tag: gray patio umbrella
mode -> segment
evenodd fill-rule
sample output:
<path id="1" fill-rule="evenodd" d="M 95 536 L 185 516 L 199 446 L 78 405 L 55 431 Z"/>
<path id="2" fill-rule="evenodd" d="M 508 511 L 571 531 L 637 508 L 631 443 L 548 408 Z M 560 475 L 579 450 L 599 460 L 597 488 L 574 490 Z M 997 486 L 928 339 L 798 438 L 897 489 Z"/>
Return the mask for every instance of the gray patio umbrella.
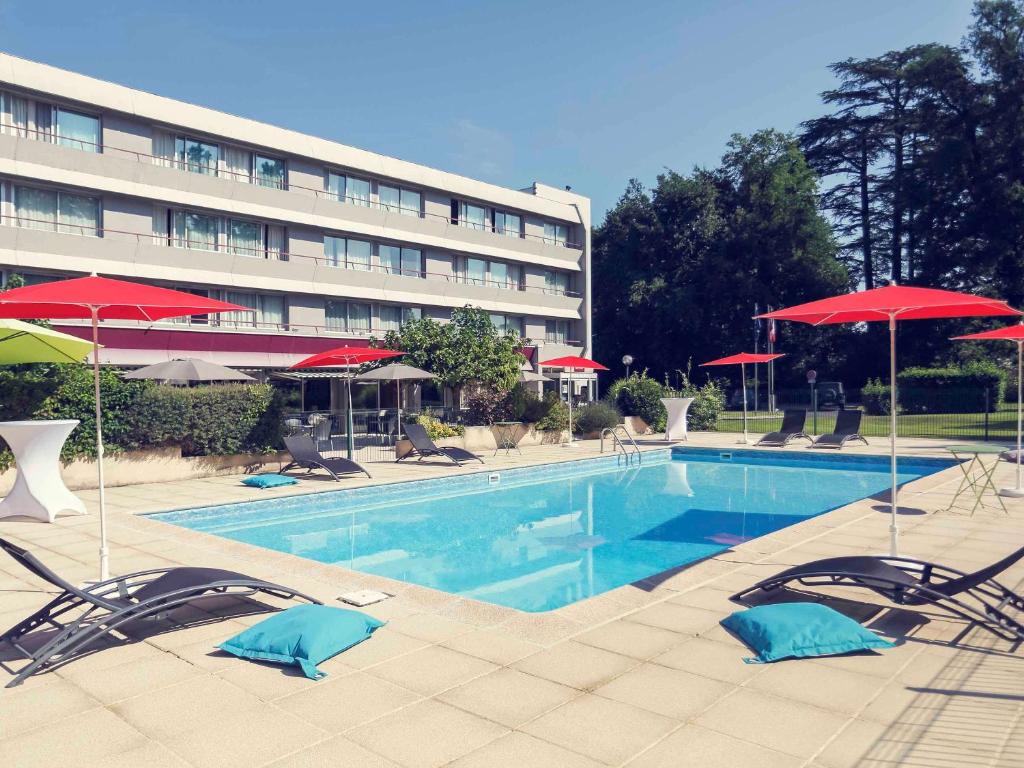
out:
<path id="1" fill-rule="evenodd" d="M 435 375 L 421 369 L 401 363 L 392 363 L 359 375 L 353 378 L 363 381 L 394 382 L 396 386 L 398 418 L 397 423 L 397 439 L 401 439 L 401 382 L 423 380 L 436 378 Z"/>
<path id="2" fill-rule="evenodd" d="M 553 381 L 550 378 L 535 372 L 522 370 L 519 375 L 519 382 L 525 383 L 532 382 L 542 382 Z"/>
<path id="3" fill-rule="evenodd" d="M 201 360 L 189 358 L 158 363 L 125 373 L 123 378 L 157 380 L 163 383 L 185 385 L 192 383 L 203 382 L 254 381 L 253 377 L 234 369 Z"/>

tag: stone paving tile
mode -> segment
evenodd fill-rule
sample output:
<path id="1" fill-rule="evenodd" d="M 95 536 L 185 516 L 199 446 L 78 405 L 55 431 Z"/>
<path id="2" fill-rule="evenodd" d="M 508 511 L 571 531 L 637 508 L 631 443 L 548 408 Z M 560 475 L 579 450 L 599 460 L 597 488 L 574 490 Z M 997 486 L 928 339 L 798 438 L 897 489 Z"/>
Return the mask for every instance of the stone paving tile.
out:
<path id="1" fill-rule="evenodd" d="M 367 748 L 407 768 L 437 768 L 481 747 L 506 733 L 507 729 L 495 723 L 434 700 L 426 700 L 349 731 L 347 737 Z"/>
<path id="2" fill-rule="evenodd" d="M 688 637 L 671 631 L 623 620 L 617 620 L 605 624 L 576 636 L 574 641 L 641 660 L 646 660 L 686 641 Z"/>
<path id="3" fill-rule="evenodd" d="M 496 668 L 495 664 L 440 646 L 430 646 L 406 655 L 387 661 L 368 669 L 368 673 L 426 696 L 430 696 L 474 678 L 492 671 Z"/>
<path id="4" fill-rule="evenodd" d="M 568 686 L 582 690 L 591 690 L 614 678 L 635 666 L 638 662 L 631 658 L 572 641 L 568 641 L 528 657 L 512 665 L 518 670 Z"/>
<path id="5" fill-rule="evenodd" d="M 364 669 L 410 653 L 428 646 L 428 642 L 390 631 L 385 627 L 376 631 L 368 641 L 359 644 L 344 652 L 344 665 L 358 669 Z"/>
<path id="6" fill-rule="evenodd" d="M 700 634 L 717 625 L 722 617 L 719 613 L 689 606 L 675 604 L 671 602 L 664 602 L 640 610 L 626 617 L 626 620 L 660 628 L 686 635 L 695 636 Z"/>
<path id="7" fill-rule="evenodd" d="M 324 768 L 328 766 L 332 768 L 400 768 L 398 764 L 372 752 L 343 736 L 337 736 L 306 748 L 267 765 L 267 768 Z"/>
<path id="8" fill-rule="evenodd" d="M 800 768 L 802 761 L 798 758 L 775 751 L 692 724 L 687 724 L 627 764 L 628 768 Z"/>
<path id="9" fill-rule="evenodd" d="M 69 681 L 51 674 L 44 685 L 24 686 L 6 691 L 0 696 L 0 732 L 5 739 L 49 723 L 102 706 L 100 702 Z"/>
<path id="10" fill-rule="evenodd" d="M 658 714 L 682 720 L 694 717 L 733 689 L 729 684 L 686 672 L 648 663 L 635 668 L 627 672 L 595 690 L 595 694 L 633 705 Z"/>
<path id="11" fill-rule="evenodd" d="M 846 721 L 845 717 L 814 707 L 767 695 L 756 691 L 740 689 L 713 706 L 694 721 L 699 725 L 782 752 L 801 758 L 810 758 Z"/>
<path id="12" fill-rule="evenodd" d="M 743 662 L 743 658 L 750 653 L 733 645 L 719 642 L 702 637 L 688 639 L 683 643 L 653 658 L 652 662 L 676 669 L 735 684 L 743 683 L 763 671 L 765 665 L 747 664 Z"/>
<path id="13" fill-rule="evenodd" d="M 437 698 L 447 703 L 512 728 L 516 727 L 580 695 L 578 690 L 509 668 L 503 668 L 485 675 L 460 686 L 441 693 Z"/>
<path id="14" fill-rule="evenodd" d="M 422 697 L 418 694 L 368 674 L 358 672 L 346 676 L 321 680 L 308 689 L 277 700 L 277 706 L 326 731 L 339 733 L 388 714 L 417 701 Z"/>
<path id="15" fill-rule="evenodd" d="M 586 757 L 520 732 L 514 732 L 504 736 L 450 764 L 450 768 L 498 768 L 504 766 L 519 768 L 599 768 L 603 764 Z"/>
<path id="16" fill-rule="evenodd" d="M 789 660 L 767 665 L 763 672 L 750 680 L 747 684 L 748 689 L 760 691 L 847 715 L 854 715 L 868 703 L 878 692 L 878 680 L 872 677 L 822 665 L 803 664 L 801 660 Z"/>
<path id="17" fill-rule="evenodd" d="M 454 650 L 501 665 L 508 665 L 540 650 L 542 646 L 504 634 L 500 630 L 480 629 L 448 639 L 441 644 Z"/>
<path id="18" fill-rule="evenodd" d="M 55 733 L 56 722 L 40 722 L 37 728 L 9 738 L 0 738 L 0 765 L 22 768 L 52 768 L 56 766 L 100 766 L 108 756 L 144 747 L 147 741 L 143 735 L 105 708 L 93 708 L 59 721 L 60 731 Z"/>
<path id="19" fill-rule="evenodd" d="M 137 659 L 98 671 L 85 668 L 76 668 L 74 660 L 61 669 L 61 675 L 104 704 L 108 704 L 149 691 L 182 682 L 202 675 L 203 670 L 172 655 L 159 653 L 142 659 Z"/>
<path id="20" fill-rule="evenodd" d="M 432 643 L 438 643 L 472 631 L 473 627 L 464 623 L 433 614 L 423 613 L 393 620 L 388 623 L 389 629 L 393 631 Z"/>
<path id="21" fill-rule="evenodd" d="M 624 762 L 642 749 L 668 733 L 678 725 L 678 721 L 626 704 L 590 694 L 579 697 L 525 725 L 520 729 L 527 733 L 601 762 L 614 765 Z"/>
<path id="22" fill-rule="evenodd" d="M 104 755 L 98 764 L 105 768 L 189 768 L 190 764 L 166 747 L 156 742 L 150 741 L 140 747 L 111 755 Z"/>

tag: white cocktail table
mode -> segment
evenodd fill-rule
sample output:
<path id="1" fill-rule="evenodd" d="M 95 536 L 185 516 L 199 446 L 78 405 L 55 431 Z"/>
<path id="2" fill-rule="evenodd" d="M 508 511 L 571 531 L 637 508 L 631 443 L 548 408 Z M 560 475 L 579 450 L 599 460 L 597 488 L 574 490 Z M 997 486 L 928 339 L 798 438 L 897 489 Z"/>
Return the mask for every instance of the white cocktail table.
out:
<path id="1" fill-rule="evenodd" d="M 0 504 L 0 517 L 22 516 L 34 518 L 52 523 L 59 513 L 86 514 L 85 504 L 65 486 L 60 469 L 60 451 L 67 437 L 78 424 L 79 420 L 0 421 L 0 434 L 14 452 L 17 474 L 13 488 Z"/>

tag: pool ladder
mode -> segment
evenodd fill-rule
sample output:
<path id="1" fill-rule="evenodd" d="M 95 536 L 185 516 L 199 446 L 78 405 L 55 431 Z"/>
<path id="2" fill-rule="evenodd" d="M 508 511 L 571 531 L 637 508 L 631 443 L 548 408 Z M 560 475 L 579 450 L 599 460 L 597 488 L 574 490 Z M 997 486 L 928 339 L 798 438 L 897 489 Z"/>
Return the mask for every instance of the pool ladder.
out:
<path id="1" fill-rule="evenodd" d="M 613 442 L 613 449 L 617 452 L 620 448 L 626 460 L 627 465 L 631 464 L 635 455 L 638 464 L 642 464 L 642 454 L 636 442 L 621 423 L 613 427 L 602 429 L 600 436 L 600 447 L 601 453 L 604 453 L 604 443 L 606 435 L 611 437 Z M 626 444 L 621 438 L 623 436 L 627 442 L 628 440 L 629 448 Z"/>

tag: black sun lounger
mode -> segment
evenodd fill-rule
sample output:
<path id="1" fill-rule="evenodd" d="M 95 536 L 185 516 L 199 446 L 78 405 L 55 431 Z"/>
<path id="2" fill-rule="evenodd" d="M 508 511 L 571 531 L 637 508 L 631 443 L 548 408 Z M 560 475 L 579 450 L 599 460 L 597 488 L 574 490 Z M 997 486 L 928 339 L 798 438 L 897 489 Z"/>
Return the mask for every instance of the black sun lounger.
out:
<path id="1" fill-rule="evenodd" d="M 782 426 L 778 431 L 766 434 L 754 445 L 759 446 L 785 446 L 792 440 L 797 438 L 812 439 L 803 431 L 806 418 L 806 411 L 802 409 L 788 409 L 784 411 Z"/>
<path id="2" fill-rule="evenodd" d="M 814 440 L 811 447 L 820 448 L 832 448 L 841 449 L 847 441 L 860 440 L 867 446 L 868 442 L 859 432 L 863 412 L 859 410 L 850 410 L 842 409 L 837 411 L 836 423 L 832 433 L 824 434 Z"/>
<path id="3" fill-rule="evenodd" d="M 456 447 L 438 447 L 427 433 L 425 428 L 417 423 L 402 423 L 402 430 L 406 438 L 412 443 L 412 449 L 404 455 L 398 458 L 396 462 L 417 454 L 421 461 L 424 457 L 435 456 L 446 457 L 456 464 L 461 465 L 462 461 L 475 460 L 484 463 L 482 458 L 467 450 Z"/>
<path id="4" fill-rule="evenodd" d="M 60 594 L 38 611 L 0 635 L 0 645 L 9 644 L 30 661 L 5 687 L 11 688 L 18 685 L 35 672 L 68 658 L 116 630 L 126 629 L 125 625 L 162 613 L 205 596 L 226 595 L 242 597 L 263 593 L 287 600 L 298 598 L 318 605 L 320 601 L 293 589 L 238 573 L 214 568 L 181 567 L 149 570 L 118 577 L 80 588 L 61 578 L 30 553 L 1 538 L 0 547 L 30 572 L 61 590 Z M 26 647 L 37 634 L 41 641 L 39 647 L 30 650 Z"/>
<path id="5" fill-rule="evenodd" d="M 985 628 L 1001 638 L 1017 642 L 1024 641 L 1024 626 L 1021 619 L 1012 617 L 1008 610 L 1024 611 L 1024 597 L 995 581 L 995 577 L 1024 558 L 1024 546 L 1002 559 L 971 574 L 946 566 L 908 558 L 879 556 L 855 556 L 827 558 L 791 568 L 733 595 L 731 599 L 742 603 L 744 597 L 758 590 L 770 592 L 794 581 L 805 586 L 837 586 L 866 588 L 901 606 L 918 606 L 930 604 Z"/>
<path id="6" fill-rule="evenodd" d="M 284 438 L 286 448 L 291 455 L 292 461 L 280 471 L 283 473 L 294 467 L 304 468 L 311 472 L 317 468 L 321 468 L 328 472 L 335 480 L 340 480 L 340 475 L 363 472 L 368 477 L 372 477 L 366 469 L 355 461 L 340 457 L 326 458 L 320 453 L 312 439 L 307 435 L 295 435 Z"/>

